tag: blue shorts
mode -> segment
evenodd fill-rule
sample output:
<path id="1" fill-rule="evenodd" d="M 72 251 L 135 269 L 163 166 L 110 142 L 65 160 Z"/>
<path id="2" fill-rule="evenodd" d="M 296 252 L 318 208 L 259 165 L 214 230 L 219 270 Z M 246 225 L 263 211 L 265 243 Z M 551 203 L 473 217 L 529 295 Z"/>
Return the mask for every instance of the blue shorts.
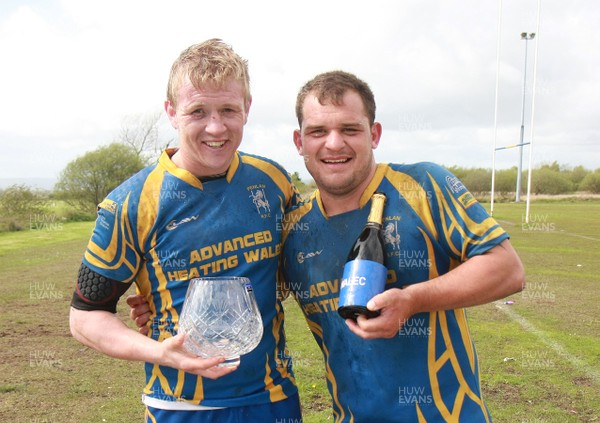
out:
<path id="1" fill-rule="evenodd" d="M 262 404 L 247 406 L 234 407 L 212 410 L 190 411 L 168 410 L 164 410 L 146 406 L 145 423 L 302 423 L 302 418 L 299 397 L 297 394 L 284 400 L 273 403 Z"/>

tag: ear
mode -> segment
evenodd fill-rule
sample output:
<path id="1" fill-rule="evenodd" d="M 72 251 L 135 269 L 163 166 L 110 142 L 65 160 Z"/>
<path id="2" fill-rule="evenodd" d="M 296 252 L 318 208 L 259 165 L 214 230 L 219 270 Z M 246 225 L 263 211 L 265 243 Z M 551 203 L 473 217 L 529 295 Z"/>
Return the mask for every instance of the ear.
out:
<path id="1" fill-rule="evenodd" d="M 164 103 L 164 106 L 166 113 L 173 128 L 178 129 L 177 117 L 175 108 L 173 106 L 170 101 L 166 100 Z"/>
<path id="2" fill-rule="evenodd" d="M 382 132 L 382 125 L 378 122 L 374 122 L 374 123 L 371 127 L 371 145 L 372 149 L 376 149 L 378 146 L 381 138 Z"/>
<path id="3" fill-rule="evenodd" d="M 293 141 L 299 154 L 303 156 L 303 147 L 302 143 L 301 130 L 294 130 L 293 135 Z"/>

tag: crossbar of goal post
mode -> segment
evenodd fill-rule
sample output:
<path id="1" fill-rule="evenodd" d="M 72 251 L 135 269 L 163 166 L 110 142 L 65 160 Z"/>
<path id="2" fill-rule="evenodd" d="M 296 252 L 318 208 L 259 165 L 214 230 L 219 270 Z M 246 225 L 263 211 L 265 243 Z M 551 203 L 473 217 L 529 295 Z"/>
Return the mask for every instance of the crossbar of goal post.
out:
<path id="1" fill-rule="evenodd" d="M 530 142 L 528 142 L 524 143 L 517 144 L 501 147 L 495 148 L 495 151 L 497 151 L 501 150 L 514 148 L 522 146 L 525 146 L 530 144 Z"/>

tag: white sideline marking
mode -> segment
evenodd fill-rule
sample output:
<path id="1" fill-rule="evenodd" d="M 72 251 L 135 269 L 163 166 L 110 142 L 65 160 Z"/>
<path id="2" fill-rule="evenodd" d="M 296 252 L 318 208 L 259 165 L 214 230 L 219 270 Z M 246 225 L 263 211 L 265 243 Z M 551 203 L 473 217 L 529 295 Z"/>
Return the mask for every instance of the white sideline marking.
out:
<path id="1" fill-rule="evenodd" d="M 496 307 L 506 314 L 512 319 L 518 323 L 527 331 L 534 335 L 577 369 L 582 372 L 585 376 L 591 378 L 596 384 L 600 384 L 600 373 L 586 363 L 569 352 L 559 343 L 553 340 L 543 331 L 539 329 L 526 319 L 513 310 L 508 307 L 503 306 L 499 301 L 494 302 Z"/>
<path id="2" fill-rule="evenodd" d="M 600 239 L 588 236 L 571 233 L 561 231 L 561 234 L 570 236 L 577 237 L 584 239 L 595 241 L 600 241 Z"/>
<path id="3" fill-rule="evenodd" d="M 594 241 L 600 241 L 600 239 L 594 237 L 573 233 L 567 232 L 563 229 L 559 229 L 558 231 L 554 230 L 555 231 L 532 231 L 534 230 L 526 231 L 522 231 L 525 232 L 550 233 L 560 232 L 561 235 L 566 235 Z M 504 220 L 496 219 L 497 222 L 506 226 L 510 225 L 515 228 L 523 227 L 517 223 L 513 221 Z"/>

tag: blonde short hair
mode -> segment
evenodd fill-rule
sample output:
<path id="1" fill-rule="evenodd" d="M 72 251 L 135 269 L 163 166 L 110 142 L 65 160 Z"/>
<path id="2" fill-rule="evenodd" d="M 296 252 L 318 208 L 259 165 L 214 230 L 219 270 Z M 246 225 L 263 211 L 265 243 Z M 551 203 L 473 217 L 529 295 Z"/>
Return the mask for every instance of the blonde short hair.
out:
<path id="1" fill-rule="evenodd" d="M 250 84 L 247 60 L 242 58 L 228 45 L 219 39 L 211 39 L 202 43 L 193 45 L 184 50 L 172 65 L 167 88 L 167 100 L 176 108 L 178 91 L 188 79 L 197 89 L 206 82 L 222 85 L 231 79 L 242 83 L 244 91 L 244 98 L 246 103 L 251 99 Z"/>

